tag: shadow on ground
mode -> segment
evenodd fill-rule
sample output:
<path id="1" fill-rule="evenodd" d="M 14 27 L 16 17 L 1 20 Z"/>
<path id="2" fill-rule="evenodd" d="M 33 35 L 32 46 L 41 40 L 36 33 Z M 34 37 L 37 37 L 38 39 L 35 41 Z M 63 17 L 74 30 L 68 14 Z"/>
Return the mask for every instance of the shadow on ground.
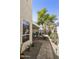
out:
<path id="1" fill-rule="evenodd" d="M 23 58 L 25 59 L 36 59 L 37 56 L 41 47 L 42 43 L 40 41 L 36 40 L 34 42 L 34 46 L 31 46 L 29 52 L 27 49 L 24 54 L 25 55 L 30 56 L 28 57 Z"/>

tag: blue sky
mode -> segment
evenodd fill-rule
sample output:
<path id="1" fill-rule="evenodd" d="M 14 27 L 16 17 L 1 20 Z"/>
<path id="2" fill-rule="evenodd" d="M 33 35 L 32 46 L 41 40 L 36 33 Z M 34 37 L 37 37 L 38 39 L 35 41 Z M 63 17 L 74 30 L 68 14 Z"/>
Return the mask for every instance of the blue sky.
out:
<path id="1" fill-rule="evenodd" d="M 46 8 L 47 9 L 49 14 L 55 14 L 58 18 L 59 16 L 59 0 L 32 0 L 32 13 L 33 21 L 36 22 L 37 20 L 37 12 L 43 8 Z"/>

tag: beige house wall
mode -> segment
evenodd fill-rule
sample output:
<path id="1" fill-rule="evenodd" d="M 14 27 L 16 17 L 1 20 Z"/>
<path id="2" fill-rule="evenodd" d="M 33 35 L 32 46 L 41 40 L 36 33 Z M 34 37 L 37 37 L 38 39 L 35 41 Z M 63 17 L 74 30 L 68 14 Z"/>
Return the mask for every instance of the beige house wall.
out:
<path id="1" fill-rule="evenodd" d="M 21 27 L 19 28 L 21 28 L 20 33 L 21 33 L 21 37 L 20 42 L 22 52 L 21 50 L 22 53 L 27 47 L 28 44 L 29 46 L 32 42 L 32 0 L 20 0 L 20 22 L 23 22 L 21 21 L 23 20 L 27 20 L 30 24 L 30 33 L 29 37 L 30 35 L 30 40 L 29 40 L 24 43 L 22 43 L 22 27 L 23 29 L 22 25 L 23 27 L 22 23 L 21 23 Z"/>

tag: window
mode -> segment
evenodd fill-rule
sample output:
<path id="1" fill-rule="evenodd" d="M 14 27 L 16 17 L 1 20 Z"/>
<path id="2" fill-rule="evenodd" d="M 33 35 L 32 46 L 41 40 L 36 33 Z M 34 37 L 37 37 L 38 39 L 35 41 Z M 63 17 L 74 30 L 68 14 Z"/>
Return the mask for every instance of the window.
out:
<path id="1" fill-rule="evenodd" d="M 29 38 L 30 26 L 29 22 L 25 20 L 24 19 L 22 24 L 23 26 L 23 38 L 22 36 L 23 42 L 24 42 L 28 40 L 29 40 Z"/>

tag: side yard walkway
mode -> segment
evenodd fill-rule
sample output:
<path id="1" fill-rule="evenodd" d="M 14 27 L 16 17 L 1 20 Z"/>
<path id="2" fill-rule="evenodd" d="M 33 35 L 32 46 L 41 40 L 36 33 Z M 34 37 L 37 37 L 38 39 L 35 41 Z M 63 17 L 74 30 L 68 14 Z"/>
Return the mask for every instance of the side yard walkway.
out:
<path id="1" fill-rule="evenodd" d="M 26 50 L 24 53 L 24 56 L 26 56 L 22 59 L 55 59 L 55 57 L 53 56 L 55 56 L 53 52 L 54 52 L 50 43 L 49 40 L 41 39 L 35 39 L 34 41 L 33 39 L 34 45 L 35 46 L 30 47 L 30 50 Z"/>

